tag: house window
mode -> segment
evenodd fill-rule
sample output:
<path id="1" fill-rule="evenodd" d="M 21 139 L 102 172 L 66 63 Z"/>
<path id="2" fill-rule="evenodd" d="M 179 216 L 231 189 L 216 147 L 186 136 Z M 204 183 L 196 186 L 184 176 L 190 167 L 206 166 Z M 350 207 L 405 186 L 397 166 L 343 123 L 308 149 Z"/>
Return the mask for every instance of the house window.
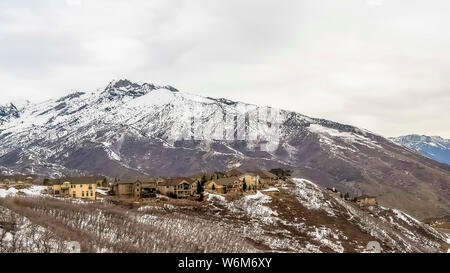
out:
<path id="1" fill-rule="evenodd" d="M 91 197 L 93 197 L 93 191 L 91 191 Z"/>
<path id="2" fill-rule="evenodd" d="M 80 185 L 80 189 L 82 187 L 81 183 Z"/>
<path id="3" fill-rule="evenodd" d="M 82 197 L 84 197 L 84 191 L 82 191 Z"/>

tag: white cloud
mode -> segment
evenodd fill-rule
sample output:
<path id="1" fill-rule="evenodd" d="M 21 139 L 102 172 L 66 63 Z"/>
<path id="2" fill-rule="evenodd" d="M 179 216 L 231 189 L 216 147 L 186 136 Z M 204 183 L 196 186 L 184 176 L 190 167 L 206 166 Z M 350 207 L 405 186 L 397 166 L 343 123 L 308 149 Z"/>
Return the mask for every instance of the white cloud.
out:
<path id="1" fill-rule="evenodd" d="M 66 0 L 67 5 L 72 6 L 77 6 L 82 4 L 82 1 L 80 0 Z"/>
<path id="2" fill-rule="evenodd" d="M 366 0 L 366 3 L 370 6 L 379 6 L 383 4 L 383 0 Z"/>

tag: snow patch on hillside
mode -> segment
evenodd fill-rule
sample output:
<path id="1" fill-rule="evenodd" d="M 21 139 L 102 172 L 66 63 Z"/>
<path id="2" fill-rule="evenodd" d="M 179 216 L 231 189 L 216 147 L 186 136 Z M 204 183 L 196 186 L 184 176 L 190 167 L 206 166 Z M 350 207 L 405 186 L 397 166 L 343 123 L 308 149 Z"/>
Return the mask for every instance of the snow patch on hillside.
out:
<path id="1" fill-rule="evenodd" d="M 0 197 L 3 198 L 7 196 L 13 196 L 17 195 L 21 193 L 26 195 L 29 196 L 38 196 L 43 195 L 43 191 L 47 189 L 47 187 L 45 186 L 40 186 L 34 185 L 24 189 L 16 189 L 16 188 L 12 186 L 7 189 L 0 189 Z"/>
<path id="2" fill-rule="evenodd" d="M 2 252 L 11 253 L 69 253 L 74 252 L 73 248 L 75 245 L 71 242 L 65 241 L 58 237 L 54 233 L 43 227 L 32 223 L 29 219 L 10 210 L 4 207 L 0 206 L 0 220 L 4 223 L 11 223 L 14 230 L 4 230 L 0 227 L 0 243 Z"/>
<path id="3" fill-rule="evenodd" d="M 223 206 L 232 213 L 239 214 L 241 213 L 249 217 L 252 222 L 256 225 L 263 224 L 268 225 L 276 223 L 279 219 L 277 217 L 278 213 L 266 205 L 272 201 L 272 198 L 269 196 L 264 194 L 260 191 L 257 191 L 256 194 L 245 195 L 245 196 L 237 200 L 228 202 L 225 197 L 217 194 L 205 193 L 207 195 L 207 199 L 215 208 L 219 208 L 215 205 Z"/>
<path id="4" fill-rule="evenodd" d="M 349 150 L 355 152 L 359 149 L 353 144 L 359 144 L 357 145 L 365 146 L 372 149 L 378 148 L 382 148 L 377 142 L 370 139 L 362 135 L 351 132 L 346 132 L 331 128 L 325 127 L 319 124 L 310 124 L 307 129 L 311 132 L 317 134 L 320 138 L 322 143 L 326 144 L 326 145 L 338 148 L 342 150 Z M 346 146 L 339 145 L 332 139 L 339 139 L 343 141 L 348 144 L 352 144 L 353 149 Z"/>
<path id="5" fill-rule="evenodd" d="M 237 207 L 244 210 L 249 217 L 254 218 L 260 221 L 265 224 L 272 224 L 279 220 L 275 217 L 279 214 L 266 205 L 272 201 L 271 197 L 264 194 L 257 190 L 257 193 L 253 195 L 247 195 L 243 198 L 233 203 L 234 207 Z"/>
<path id="6" fill-rule="evenodd" d="M 300 178 L 293 178 L 292 180 L 296 186 L 292 190 L 292 194 L 299 200 L 302 205 L 309 209 L 314 209 L 318 210 L 320 209 L 324 210 L 331 216 L 336 216 L 329 201 L 325 197 L 321 191 L 319 186 L 308 180 Z"/>
<path id="7" fill-rule="evenodd" d="M 309 234 L 313 239 L 314 240 L 318 242 L 324 246 L 328 247 L 334 251 L 335 252 L 339 253 L 343 253 L 344 249 L 340 241 L 339 240 L 338 232 L 334 231 L 329 228 L 325 227 L 321 227 L 317 228 L 317 226 L 314 231 L 312 231 L 308 232 L 308 236 Z"/>

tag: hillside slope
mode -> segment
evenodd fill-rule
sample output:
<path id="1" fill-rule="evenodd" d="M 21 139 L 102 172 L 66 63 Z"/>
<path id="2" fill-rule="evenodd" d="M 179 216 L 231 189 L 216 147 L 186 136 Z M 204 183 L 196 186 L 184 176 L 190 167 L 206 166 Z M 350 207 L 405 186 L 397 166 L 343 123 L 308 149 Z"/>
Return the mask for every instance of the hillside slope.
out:
<path id="1" fill-rule="evenodd" d="M 279 167 L 293 170 L 294 175 L 312 180 L 323 186 L 333 186 L 342 192 L 348 192 L 354 195 L 364 194 L 375 195 L 382 205 L 403 210 L 421 219 L 450 214 L 450 166 L 425 158 L 378 135 L 363 129 L 326 120 L 311 118 L 294 112 L 222 99 L 208 98 L 182 92 L 170 86 L 159 86 L 147 83 L 139 84 L 124 80 L 110 82 L 104 89 L 93 92 L 76 92 L 61 98 L 19 107 L 4 107 L 0 129 L 0 170 L 4 172 L 37 173 L 48 176 L 74 175 L 88 173 L 102 174 L 111 177 L 122 177 L 143 174 L 154 176 L 176 176 L 216 170 L 221 171 L 237 167 L 243 170 L 249 170 L 257 168 L 268 169 Z"/>
<path id="2" fill-rule="evenodd" d="M 58 247 L 64 249 L 64 241 L 79 241 L 83 252 L 287 252 L 301 253 L 308 252 L 369 252 L 373 251 L 388 252 L 447 252 L 449 238 L 401 211 L 378 206 L 368 207 L 360 207 L 343 199 L 305 179 L 296 178 L 266 190 L 225 197 L 220 195 L 207 194 L 202 202 L 187 200 L 168 199 L 163 197 L 149 200 L 145 203 L 131 202 L 128 205 L 106 197 L 93 201 L 58 198 L 42 193 L 45 187 L 36 186 L 26 189 L 0 189 L 0 208 L 3 226 L 19 226 L 15 222 L 28 222 L 27 226 L 35 229 L 25 227 L 15 234 L 21 237 L 21 241 L 27 241 L 27 236 L 33 236 L 32 240 L 36 240 L 34 230 L 44 230 L 46 235 L 55 241 L 54 251 L 58 251 Z M 10 241 L 11 236 L 0 236 L 0 253 L 5 245 L 12 245 Z M 369 245 L 378 245 L 380 250 L 372 249 Z M 30 251 L 41 251 L 38 245 Z M 19 220 L 25 215 L 29 220 Z M 25 246 L 17 251 L 27 251 Z M 20 216 L 7 217 L 14 213 Z"/>

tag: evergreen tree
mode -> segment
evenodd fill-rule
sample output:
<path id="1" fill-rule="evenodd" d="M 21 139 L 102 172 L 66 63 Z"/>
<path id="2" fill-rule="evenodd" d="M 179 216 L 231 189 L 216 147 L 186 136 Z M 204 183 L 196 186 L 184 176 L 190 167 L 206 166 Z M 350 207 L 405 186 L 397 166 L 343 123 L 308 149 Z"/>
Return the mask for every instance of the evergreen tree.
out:
<path id="1" fill-rule="evenodd" d="M 204 190 L 202 183 L 198 182 L 197 183 L 197 194 L 199 194 L 203 192 Z"/>
<path id="2" fill-rule="evenodd" d="M 279 168 L 275 169 L 271 169 L 270 171 L 271 173 L 276 175 L 280 179 L 286 181 L 286 179 L 290 176 L 291 176 L 292 171 L 290 170 L 286 170 Z"/>
<path id="3" fill-rule="evenodd" d="M 49 186 L 49 182 L 50 182 L 48 178 L 45 178 L 43 181 L 43 185 L 45 186 Z"/>
<path id="4" fill-rule="evenodd" d="M 215 192 L 215 185 L 213 183 L 212 187 L 212 191 Z"/>
<path id="5" fill-rule="evenodd" d="M 108 182 L 106 178 L 104 178 L 102 182 L 102 187 L 108 187 Z"/>
<path id="6" fill-rule="evenodd" d="M 203 175 L 201 179 L 201 183 L 203 187 L 207 181 L 206 175 Z"/>
<path id="7" fill-rule="evenodd" d="M 247 184 L 245 178 L 243 180 L 243 191 L 246 191 L 247 189 Z"/>
<path id="8" fill-rule="evenodd" d="M 350 198 L 348 191 L 344 196 L 344 197 L 346 200 Z"/>

